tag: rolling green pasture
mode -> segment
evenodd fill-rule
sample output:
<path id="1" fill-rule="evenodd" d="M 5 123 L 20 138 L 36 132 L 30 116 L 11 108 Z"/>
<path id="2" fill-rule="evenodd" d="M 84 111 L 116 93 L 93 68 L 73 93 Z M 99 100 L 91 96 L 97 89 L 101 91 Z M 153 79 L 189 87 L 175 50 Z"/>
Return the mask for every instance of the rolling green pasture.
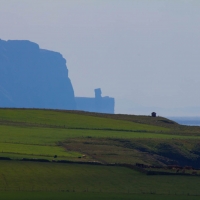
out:
<path id="1" fill-rule="evenodd" d="M 64 129 L 52 128 L 30 127 L 23 127 L 7 126 L 1 125 L 0 128 L 0 142 L 18 143 L 29 144 L 53 145 L 57 142 L 65 140 L 69 138 L 85 137 L 108 138 L 130 138 L 128 139 L 135 138 L 147 138 L 176 139 L 200 139 L 200 136 L 195 136 L 175 135 L 164 133 L 160 134 L 156 133 L 140 132 L 132 132 L 118 131 L 94 130 Z"/>
<path id="2" fill-rule="evenodd" d="M 8 123 L 11 122 L 20 122 L 24 125 L 34 126 L 38 125 L 53 126 L 68 128 L 72 129 L 73 128 L 78 129 L 82 128 L 83 129 L 99 129 L 118 130 L 141 131 L 148 131 L 148 132 L 152 131 L 156 132 L 163 131 L 169 131 L 169 129 L 167 128 L 157 126 L 142 124 L 137 123 L 123 120 L 118 120 L 107 118 L 84 115 L 72 113 L 55 111 L 51 110 L 31 110 L 23 109 L 25 110 L 15 109 L 0 109 L 0 122 Z"/>
<path id="3" fill-rule="evenodd" d="M 82 193 L 66 192 L 10 192 L 2 192 L 4 193 L 0 193 L 0 198 L 4 200 L 59 200 L 95 200 L 134 200 L 169 200 L 167 199 L 174 200 L 198 200 L 200 196 L 195 196 L 185 195 L 187 196 L 179 195 L 169 195 L 141 194 L 133 194 L 105 193 L 90 193 L 86 192 Z"/>
<path id="4" fill-rule="evenodd" d="M 196 199 L 200 198 L 200 189 L 199 191 L 200 180 L 200 176 L 148 176 L 128 168 L 112 166 L 98 166 L 78 164 L 68 164 L 52 162 L 45 163 L 41 162 L 18 161 L 18 159 L 25 158 L 43 158 L 51 160 L 57 155 L 57 160 L 89 161 L 93 160 L 108 163 L 128 163 L 135 164 L 136 162 L 148 164 L 162 164 L 157 158 L 168 159 L 172 159 L 167 154 L 178 156 L 182 158 L 191 158 L 195 160 L 198 157 L 200 149 L 200 129 L 196 128 L 194 129 L 178 125 L 164 118 L 139 117 L 107 115 L 87 114 L 70 111 L 69 112 L 52 110 L 16 109 L 0 109 L 0 157 L 9 157 L 15 160 L 6 161 L 0 160 L 0 199 L 10 200 L 17 199 L 53 199 L 117 199 L 136 199 L 140 200 L 147 199 L 189 199 Z M 147 124 L 142 123 L 143 120 Z"/>
<path id="5" fill-rule="evenodd" d="M 35 145 L 23 144 L 5 143 L 0 143 L 0 152 L 3 154 L 7 153 L 12 154 L 12 153 L 16 154 L 29 155 L 35 156 L 52 157 L 52 158 L 56 155 L 58 155 L 60 157 L 70 158 L 71 157 L 78 157 L 82 155 L 79 153 L 74 152 L 70 151 L 65 151 L 65 149 L 57 146 L 47 146 Z"/>
<path id="6" fill-rule="evenodd" d="M 154 165 L 159 166 L 172 165 L 167 161 L 177 159 L 175 164 L 178 164 L 177 160 L 178 162 L 180 159 L 182 166 L 184 161 L 188 166 L 188 162 L 196 168 L 200 168 L 195 164 L 199 164 L 199 160 L 198 156 L 200 151 L 200 144 L 199 140 L 195 139 L 179 139 L 145 138 L 134 138 L 130 139 L 118 138 L 92 138 L 74 138 L 68 139 L 61 144 L 68 150 L 75 151 L 80 150 L 95 160 L 98 160 L 105 163 L 130 163 L 128 164 L 142 163 L 148 165 Z"/>
<path id="7" fill-rule="evenodd" d="M 143 132 L 127 132 L 119 131 L 97 130 L 92 130 L 70 129 L 53 128 L 33 127 L 28 127 L 10 126 L 0 125 L 0 156 L 9 156 L 12 158 L 19 158 L 23 157 L 30 158 L 41 156 L 39 157 L 46 157 L 51 160 L 53 156 L 56 155 L 61 159 L 73 160 L 81 156 L 81 153 L 78 153 L 79 149 L 76 152 L 72 151 L 68 151 L 58 144 L 62 142 L 72 138 L 103 138 L 136 139 L 151 139 L 196 139 L 200 139 L 200 136 L 183 136 L 179 135 L 163 134 Z"/>
<path id="8" fill-rule="evenodd" d="M 50 163 L 46 163 L 11 161 L 0 161 L 0 191 L 30 191 L 34 192 L 39 191 L 46 191 L 57 192 L 61 191 L 66 192 L 74 192 L 79 193 L 83 192 L 92 193 L 140 194 L 173 195 L 200 195 L 199 187 L 200 181 L 200 177 L 190 176 L 191 177 L 183 176 L 148 176 L 133 170 L 123 167 L 101 166 L 70 164 Z"/>
<path id="9" fill-rule="evenodd" d="M 84 154 L 88 155 L 81 161 L 97 160 L 103 162 L 129 163 L 133 164 L 137 162 L 143 163 L 160 164 L 153 155 L 153 154 L 162 156 L 164 153 L 159 143 L 166 144 L 171 151 L 178 150 L 179 155 L 185 158 L 190 157 L 196 159 L 194 154 L 190 153 L 193 149 L 197 152 L 198 150 L 194 149 L 196 143 L 192 144 L 187 153 L 184 148 L 189 149 L 188 148 L 184 141 L 189 140 L 199 141 L 200 137 L 199 133 L 194 135 L 189 133 L 185 134 L 176 133 L 176 129 L 172 128 L 175 126 L 177 129 L 177 125 L 172 124 L 171 129 L 153 125 L 147 125 L 139 123 L 131 122 L 131 116 L 127 116 L 129 120 L 113 119 L 108 118 L 110 115 L 106 117 L 92 116 L 82 113 L 58 111 L 53 110 L 13 109 L 0 109 L 0 157 L 9 157 L 13 159 L 32 158 L 40 158 L 52 160 L 55 155 L 57 155 L 57 159 L 64 160 L 70 160 L 77 161 Z M 181 141 L 179 146 L 172 144 L 163 142 L 163 140 L 173 141 Z M 122 142 L 111 142 L 111 139 L 118 139 Z M 139 117 L 139 119 L 145 118 L 145 120 L 153 118 L 143 117 Z M 162 120 L 166 121 L 166 119 L 158 118 L 158 120 Z M 154 124 L 158 123 L 154 119 Z M 105 141 L 109 141 L 105 146 Z M 103 142 L 99 144 L 98 140 Z M 123 119 L 127 119 L 125 115 Z M 142 140 L 140 143 L 138 139 Z M 154 147 L 156 145 L 159 147 Z"/>

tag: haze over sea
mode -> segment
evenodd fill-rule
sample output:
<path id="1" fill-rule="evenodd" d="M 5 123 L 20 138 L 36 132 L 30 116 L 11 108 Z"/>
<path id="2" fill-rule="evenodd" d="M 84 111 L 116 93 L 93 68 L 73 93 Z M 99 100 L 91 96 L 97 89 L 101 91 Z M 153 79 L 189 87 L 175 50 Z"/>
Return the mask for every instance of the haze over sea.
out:
<path id="1" fill-rule="evenodd" d="M 170 119 L 182 125 L 196 126 L 200 126 L 200 118 L 199 116 L 197 117 L 167 117 Z"/>
<path id="2" fill-rule="evenodd" d="M 138 114 L 147 115 L 154 111 L 160 116 L 198 116 L 200 112 L 200 106 L 199 102 L 200 96 L 198 85 L 200 84 L 199 73 L 200 75 L 200 30 L 199 26 L 200 16 L 200 0 L 111 0 L 107 1 L 99 0 L 93 1 L 86 0 L 0 0 L 0 16 L 1 32 L 0 39 L 5 40 L 28 40 L 39 44 L 40 48 L 58 52 L 67 60 L 67 67 L 69 71 L 69 76 L 75 92 L 75 96 L 80 97 L 94 97 L 94 88 L 102 88 L 102 96 L 109 96 L 115 98 L 115 113 Z M 36 80 L 35 76 L 31 77 Z"/>

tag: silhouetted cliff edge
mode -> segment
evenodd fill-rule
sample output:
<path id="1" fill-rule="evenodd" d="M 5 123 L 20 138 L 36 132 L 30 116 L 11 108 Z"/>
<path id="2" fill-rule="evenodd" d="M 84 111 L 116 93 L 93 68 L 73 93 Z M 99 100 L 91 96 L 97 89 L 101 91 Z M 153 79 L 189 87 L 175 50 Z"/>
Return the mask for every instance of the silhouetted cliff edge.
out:
<path id="1" fill-rule="evenodd" d="M 0 107 L 30 108 L 45 108 L 68 109 L 75 109 L 76 107 L 73 88 L 70 80 L 68 76 L 68 70 L 66 66 L 66 61 L 60 53 L 55 52 L 42 49 L 35 43 L 29 41 L 21 40 L 7 40 L 9 41 L 0 40 Z"/>

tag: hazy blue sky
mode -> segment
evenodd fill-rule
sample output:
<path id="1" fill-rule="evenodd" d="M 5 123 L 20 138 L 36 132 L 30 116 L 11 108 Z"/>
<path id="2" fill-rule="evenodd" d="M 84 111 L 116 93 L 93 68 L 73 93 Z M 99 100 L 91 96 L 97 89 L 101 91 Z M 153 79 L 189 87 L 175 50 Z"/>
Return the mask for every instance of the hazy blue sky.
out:
<path id="1" fill-rule="evenodd" d="M 199 89 L 200 83 L 200 0 L 0 0 L 0 38 L 5 40 L 12 39 L 23 39 L 30 40 L 37 43 L 43 48 L 60 52 L 67 60 L 67 66 L 69 70 L 69 76 L 72 82 L 76 96 L 94 96 L 94 88 L 101 87 L 103 96 L 111 96 L 116 98 L 116 113 L 148 114 L 152 111 L 156 111 L 160 115 L 166 116 L 191 115 L 200 115 L 200 93 Z"/>

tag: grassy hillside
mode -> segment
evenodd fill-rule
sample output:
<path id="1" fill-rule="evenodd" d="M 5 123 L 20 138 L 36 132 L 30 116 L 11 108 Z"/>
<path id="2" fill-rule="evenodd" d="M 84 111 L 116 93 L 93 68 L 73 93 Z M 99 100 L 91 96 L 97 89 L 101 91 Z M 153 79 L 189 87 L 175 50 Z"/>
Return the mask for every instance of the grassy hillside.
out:
<path id="1" fill-rule="evenodd" d="M 88 160 L 99 159 L 99 161 L 110 162 L 122 162 L 130 160 L 129 163 L 142 162 L 146 160 L 151 163 L 161 163 L 156 161 L 157 159 L 144 154 L 151 152 L 158 153 L 159 149 L 152 151 L 152 147 L 146 148 L 142 147 L 149 143 L 147 139 L 154 139 L 154 142 L 159 144 L 162 139 L 172 140 L 176 139 L 183 141 L 188 139 L 198 141 L 200 136 L 200 131 L 198 132 L 196 128 L 189 131 L 185 128 L 181 133 L 180 131 L 185 126 L 181 126 L 171 121 L 161 117 L 155 118 L 144 116 L 116 115 L 111 115 L 92 113 L 69 111 L 50 110 L 18 109 L 0 109 L 0 156 L 8 156 L 12 158 L 20 158 L 24 157 L 29 158 L 45 158 L 51 160 L 56 154 L 59 159 L 74 160 L 79 160 L 82 154 L 87 154 L 87 157 L 83 160 Z M 102 155 L 98 156 L 98 152 L 96 157 L 89 152 L 96 150 L 96 151 L 103 146 L 102 144 L 96 145 L 94 141 L 92 145 L 87 145 L 87 151 L 80 142 L 84 143 L 91 138 L 103 138 L 111 142 L 107 144 L 106 148 L 110 148 L 114 145 L 112 141 L 105 138 L 121 139 L 121 142 L 117 144 L 118 155 L 116 152 L 104 160 Z M 133 138 L 135 144 L 130 149 L 130 144 L 133 143 Z M 136 139 L 144 139 L 138 143 Z M 129 147 L 128 149 L 126 144 L 128 139 Z M 127 156 L 126 151 L 132 152 Z M 130 156 L 135 152 L 136 156 Z M 197 142 L 192 145 L 198 146 Z M 77 148 L 77 143 L 79 147 L 82 146 L 81 148 Z M 127 159 L 118 159 L 123 157 Z M 127 139 L 124 143 L 123 139 Z M 93 148 L 88 149 L 89 146 Z M 122 149 L 118 150 L 120 146 Z M 147 159 L 144 157 L 150 157 Z M 141 123 L 142 121 L 146 124 Z"/>
<path id="2" fill-rule="evenodd" d="M 74 112 L 70 112 L 47 110 L 29 110 L 23 109 L 25 110 L 7 109 L 0 109 L 0 123 L 2 124 L 27 126 L 31 126 L 56 127 L 72 129 L 93 129 L 111 130 L 134 131 L 151 131 L 155 132 L 164 131 L 168 131 L 169 129 L 157 126 L 148 125 L 144 124 L 140 124 L 124 120 L 119 121 L 115 119 L 107 118 L 96 116 L 92 116 L 85 114 L 85 115 Z"/>
<path id="3" fill-rule="evenodd" d="M 116 115 L 111 115 L 71 111 L 47 110 L 21 109 L 0 109 L 0 156 L 5 157 L 9 157 L 13 159 L 32 158 L 39 158 L 53 160 L 55 155 L 57 160 L 91 161 L 95 160 L 105 163 L 127 163 L 134 164 L 137 162 L 141 163 L 158 165 L 173 164 L 191 165 L 200 166 L 199 161 L 200 153 L 198 149 L 200 135 L 200 131 L 197 127 L 189 128 L 177 124 L 171 121 L 161 117 L 155 118 L 144 116 Z M 163 150 L 162 145 L 167 145 L 168 150 Z M 141 123 L 142 121 L 146 124 Z"/>
<path id="4" fill-rule="evenodd" d="M 0 187 L 1 191 L 49 191 L 57 192 L 62 190 L 68 193 L 63 195 L 63 198 L 76 192 L 74 199 L 80 197 L 78 194 L 87 193 L 88 200 L 93 192 L 98 194 L 99 197 L 105 194 L 111 194 L 110 199 L 120 199 L 120 194 L 127 193 L 126 198 L 145 199 L 145 195 L 148 194 L 148 198 L 156 199 L 161 193 L 164 200 L 169 194 L 171 199 L 175 198 L 176 194 L 185 196 L 198 195 L 199 176 L 148 176 L 134 170 L 123 167 L 105 166 L 98 166 L 79 164 L 66 164 L 56 163 L 60 160 L 79 162 L 97 161 L 105 164 L 114 163 L 122 163 L 135 165 L 137 163 L 142 163 L 148 165 L 164 166 L 169 165 L 177 165 L 186 166 L 190 165 L 196 168 L 200 168 L 200 127 L 192 127 L 182 126 L 170 120 L 160 117 L 125 115 L 113 115 L 71 111 L 49 110 L 19 109 L 0 109 Z M 22 161 L 24 158 L 29 159 L 45 159 L 48 163 Z M 1 160 L 4 158 L 9 158 L 13 160 L 5 161 Z M 150 198 L 149 194 L 156 196 Z M 26 193 L 21 192 L 21 197 Z M 3 193 L 0 195 L 7 195 L 7 193 Z M 199 170 L 195 172 L 199 175 Z M 11 196 L 6 199 L 13 198 Z"/>

